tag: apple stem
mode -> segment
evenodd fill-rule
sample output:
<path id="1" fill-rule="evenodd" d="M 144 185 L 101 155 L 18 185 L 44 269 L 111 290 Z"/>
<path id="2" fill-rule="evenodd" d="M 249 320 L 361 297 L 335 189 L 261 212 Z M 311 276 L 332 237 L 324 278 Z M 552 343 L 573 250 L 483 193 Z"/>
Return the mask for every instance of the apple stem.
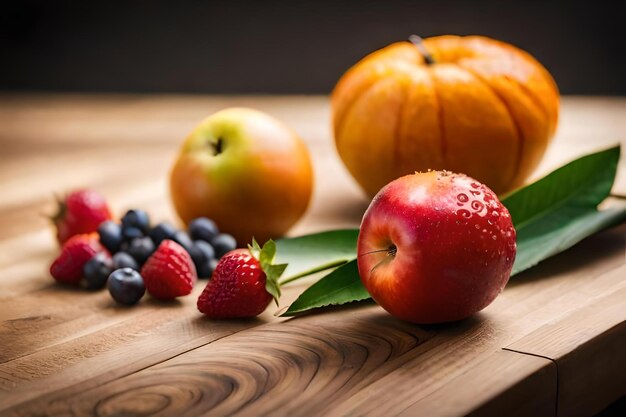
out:
<path id="1" fill-rule="evenodd" d="M 396 246 L 392 244 L 389 248 L 377 250 L 372 251 L 358 255 L 358 256 L 362 256 L 376 253 L 380 253 L 385 252 L 390 256 L 395 256 L 397 252 L 397 248 Z"/>
<path id="2" fill-rule="evenodd" d="M 379 249 L 381 250 L 376 250 L 360 254 L 359 257 L 362 256 L 363 256 L 376 253 L 387 252 L 390 250 L 388 249 Z"/>
<path id="3" fill-rule="evenodd" d="M 215 143 L 211 143 L 212 148 L 213 146 L 214 156 L 217 155 L 221 154 L 223 150 L 223 140 L 220 136 Z"/>
<path id="4" fill-rule="evenodd" d="M 423 38 L 414 34 L 409 36 L 408 40 L 416 47 L 422 56 L 424 60 L 427 65 L 432 65 L 435 63 L 434 59 L 430 53 L 426 48 L 423 43 Z"/>

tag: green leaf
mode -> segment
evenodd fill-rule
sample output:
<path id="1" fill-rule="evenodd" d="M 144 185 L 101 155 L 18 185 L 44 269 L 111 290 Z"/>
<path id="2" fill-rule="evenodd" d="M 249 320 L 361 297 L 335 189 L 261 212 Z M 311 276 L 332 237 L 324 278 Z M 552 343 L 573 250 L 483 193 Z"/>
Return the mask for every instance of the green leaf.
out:
<path id="1" fill-rule="evenodd" d="M 332 305 L 340 305 L 350 302 L 364 300 L 370 298 L 369 294 L 361 282 L 358 272 L 357 264 L 356 260 L 353 260 L 336 269 L 303 292 L 299 298 L 281 315 L 284 316 L 292 316 L 302 312 L 316 308 Z"/>
<path id="2" fill-rule="evenodd" d="M 542 261 L 571 247 L 585 238 L 597 232 L 622 223 L 626 220 L 626 208 L 613 208 L 601 211 L 591 209 L 586 211 L 567 208 L 543 220 L 530 224 L 518 232 L 517 241 L 517 254 L 512 273 L 514 275 L 532 267 Z"/>
<path id="3" fill-rule="evenodd" d="M 619 146 L 580 158 L 560 168 L 534 183 L 513 193 L 502 201 L 508 208 L 517 232 L 517 254 L 512 274 L 517 274 L 556 254 L 569 248 L 594 233 L 626 221 L 626 207 L 613 208 L 601 211 L 595 209 L 609 194 L 615 178 L 620 151 Z M 325 276 L 301 294 L 282 316 L 291 316 L 311 309 L 332 305 L 338 305 L 369 298 L 359 276 L 355 260 L 341 266 Z M 311 242 L 316 244 L 329 245 L 334 232 L 298 237 L 298 244 L 291 245 L 293 240 L 286 245 L 291 251 L 286 258 L 295 260 L 304 255 L 306 259 L 299 265 L 301 270 L 316 270 L 315 262 L 327 260 L 313 256 L 307 259 L 307 244 Z M 358 231 L 337 231 L 343 240 L 339 246 L 345 248 L 354 247 Z M 329 254 L 330 259 L 343 259 L 349 255 L 355 256 L 354 252 L 347 251 L 334 258 Z M 354 240 L 350 246 L 350 234 L 345 232 L 351 232 Z M 325 269 L 317 267 L 317 271 Z"/>
<path id="4" fill-rule="evenodd" d="M 518 231 L 523 229 L 526 225 L 535 223 L 545 217 L 549 217 L 561 208 L 574 207 L 594 208 L 608 196 L 613 184 L 620 155 L 620 147 L 617 146 L 606 150 L 584 156 L 556 170 L 537 181 L 512 193 L 502 200 L 512 216 L 513 223 Z"/>
<path id="5" fill-rule="evenodd" d="M 610 193 L 615 177 L 620 154 L 619 146 L 582 157 L 554 171 L 536 182 L 513 193 L 502 201 L 511 214 L 517 233 L 517 255 L 513 270 L 513 274 L 523 271 L 556 254 L 569 248 L 589 235 L 622 222 L 626 215 L 626 208 L 598 211 L 596 208 Z"/>
<path id="6" fill-rule="evenodd" d="M 322 232 L 299 237 L 281 239 L 276 242 L 277 246 L 276 263 L 288 263 L 284 276 L 283 283 L 324 270 L 336 267 L 356 258 L 356 243 L 359 231 L 358 229 L 346 229 Z"/>

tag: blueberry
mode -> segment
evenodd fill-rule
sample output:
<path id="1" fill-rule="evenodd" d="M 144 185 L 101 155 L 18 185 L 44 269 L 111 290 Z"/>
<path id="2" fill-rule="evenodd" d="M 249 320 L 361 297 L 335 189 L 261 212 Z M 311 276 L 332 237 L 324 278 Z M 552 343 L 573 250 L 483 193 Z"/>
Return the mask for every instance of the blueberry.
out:
<path id="1" fill-rule="evenodd" d="M 119 252 L 128 252 L 128 251 L 130 244 L 128 241 L 123 241 L 120 247 Z"/>
<path id="2" fill-rule="evenodd" d="M 215 222 L 205 217 L 200 217 L 191 221 L 189 225 L 189 234 L 193 240 L 202 240 L 206 242 L 211 242 L 219 233 L 218 227 Z"/>
<path id="3" fill-rule="evenodd" d="M 209 269 L 209 262 L 215 258 L 215 252 L 213 248 L 210 244 L 206 242 L 201 240 L 194 241 L 194 243 L 190 254 L 195 266 L 198 273 L 198 277 L 206 278 L 210 276 L 209 272 L 207 276 L 207 272 Z"/>
<path id="4" fill-rule="evenodd" d="M 130 305 L 137 303 L 145 293 L 145 288 L 143 279 L 138 272 L 130 268 L 124 268 L 113 271 L 109 276 L 107 282 L 107 286 L 110 293 L 114 300 L 121 304 Z"/>
<path id="5" fill-rule="evenodd" d="M 196 259 L 199 262 L 206 262 L 211 259 L 215 259 L 215 251 L 213 247 L 208 243 L 202 240 L 198 240 L 193 243 L 192 249 L 190 254 L 195 263 Z"/>
<path id="6" fill-rule="evenodd" d="M 136 227 L 128 226 L 129 227 L 123 226 L 122 229 L 122 233 L 124 240 L 129 242 L 133 240 L 133 239 L 140 238 L 144 236 L 142 230 Z"/>
<path id="7" fill-rule="evenodd" d="M 118 251 L 123 240 L 122 229 L 120 225 L 110 220 L 108 220 L 100 224 L 98 228 L 99 238 L 100 236 L 100 242 L 109 252 L 114 253 Z"/>
<path id="8" fill-rule="evenodd" d="M 124 228 L 130 227 L 134 227 L 140 229 L 144 233 L 148 233 L 150 224 L 148 215 L 144 210 L 133 209 L 126 212 L 121 221 Z"/>
<path id="9" fill-rule="evenodd" d="M 139 265 L 142 265 L 155 250 L 155 246 L 151 238 L 147 237 L 142 237 L 133 239 L 130 244 L 128 249 L 128 253 L 136 260 Z"/>
<path id="10" fill-rule="evenodd" d="M 187 252 L 191 254 L 193 245 L 193 242 L 189 236 L 185 231 L 181 230 L 180 230 L 175 233 L 174 238 L 173 240 L 182 246 Z"/>
<path id="11" fill-rule="evenodd" d="M 126 268 L 130 268 L 135 270 L 139 270 L 139 266 L 136 260 L 129 254 L 121 251 L 113 255 L 112 261 L 113 259 L 113 268 L 115 269 Z"/>
<path id="12" fill-rule="evenodd" d="M 215 254 L 216 258 L 220 258 L 228 252 L 237 248 L 237 243 L 234 237 L 229 234 L 223 233 L 216 236 L 211 242 L 211 244 L 215 250 Z"/>
<path id="13" fill-rule="evenodd" d="M 108 254 L 100 252 L 94 255 L 83 267 L 83 273 L 87 288 L 92 289 L 98 289 L 104 287 L 108 277 L 113 270 L 113 263 Z"/>
<path id="14" fill-rule="evenodd" d="M 201 265 L 200 266 L 197 270 L 198 276 L 200 278 L 210 278 L 217 265 L 220 261 L 214 258 L 208 261 L 208 262 Z"/>
<path id="15" fill-rule="evenodd" d="M 150 230 L 149 235 L 157 247 L 163 240 L 169 239 L 170 240 L 174 240 L 174 236 L 176 232 L 176 228 L 169 223 L 163 222 L 158 224 Z"/>

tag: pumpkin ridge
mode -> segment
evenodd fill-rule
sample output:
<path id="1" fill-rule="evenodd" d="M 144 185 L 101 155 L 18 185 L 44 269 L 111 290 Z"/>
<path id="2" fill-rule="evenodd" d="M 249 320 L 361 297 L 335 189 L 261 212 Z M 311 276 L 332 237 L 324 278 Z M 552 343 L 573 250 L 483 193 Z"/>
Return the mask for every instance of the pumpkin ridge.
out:
<path id="1" fill-rule="evenodd" d="M 341 112 L 341 117 L 334 117 L 333 123 L 336 134 L 341 130 L 341 126 L 347 117 L 350 111 L 353 106 L 363 94 L 373 86 L 378 80 L 378 79 L 365 83 L 365 86 L 357 91 L 352 97 L 343 104 L 343 110 L 340 112 L 338 108 L 333 108 L 333 113 L 339 115 Z M 333 97 L 331 97 L 331 106 L 332 104 Z"/>
<path id="2" fill-rule="evenodd" d="M 375 87 L 381 81 L 385 80 L 385 78 L 377 78 L 366 87 L 354 95 L 354 98 L 347 104 L 340 121 L 336 121 L 334 124 L 336 148 L 338 148 L 339 143 L 341 140 L 342 136 L 341 132 L 345 126 L 345 122 L 349 117 L 351 112 L 355 106 L 365 94 Z"/>
<path id="3" fill-rule="evenodd" d="M 370 89 L 379 81 L 385 77 L 376 77 L 376 80 L 364 83 L 364 87 L 359 89 L 355 94 L 352 94 L 340 113 L 337 108 L 333 108 L 332 114 L 341 113 L 341 117 L 335 118 L 333 123 L 337 128 L 335 134 L 341 129 L 339 127 L 347 117 L 350 110 L 360 97 Z M 363 58 L 347 71 L 344 77 L 348 77 L 375 66 L 375 61 L 372 56 L 384 50 L 386 48 L 383 48 Z M 380 58 L 381 65 L 385 67 L 388 71 L 390 67 L 393 67 L 393 61 L 401 61 L 413 65 L 417 64 L 415 62 L 402 56 L 398 57 L 392 57 Z M 331 106 L 335 93 L 339 89 L 336 86 L 331 96 Z"/>
<path id="4" fill-rule="evenodd" d="M 365 90 L 364 90 L 354 102 L 350 109 L 349 113 L 346 113 L 343 124 L 340 130 L 337 131 L 335 137 L 335 147 L 339 156 L 350 173 L 350 174 L 354 176 L 353 168 L 347 163 L 340 149 L 340 144 L 344 135 L 342 133 L 349 125 L 346 121 L 350 120 L 354 111 L 363 100 L 367 98 L 368 93 L 383 83 L 389 82 L 389 78 L 378 78 Z M 364 184 L 357 178 L 357 183 L 364 189 L 366 189 Z M 370 197 L 374 196 L 378 190 L 375 190 L 373 194 L 367 191 Z M 393 77 L 396 82 L 398 77 Z M 371 152 L 370 148 L 367 152 Z"/>
<path id="5" fill-rule="evenodd" d="M 499 40 L 493 39 L 478 35 L 473 35 L 465 38 L 482 39 L 499 46 L 505 52 L 512 55 L 516 62 L 522 62 L 531 66 L 535 72 L 537 77 L 547 82 L 550 87 L 552 87 L 558 99 L 558 87 L 555 81 L 545 67 L 533 56 L 524 50 L 516 46 Z M 529 88 L 527 84 L 515 78 L 511 77 L 507 74 L 502 74 L 505 78 L 513 82 L 519 86 L 530 100 L 543 112 L 548 122 L 552 127 L 550 131 L 550 136 L 553 136 L 558 120 L 558 111 L 553 114 L 550 106 L 546 107 L 545 103 L 541 100 L 535 92 Z M 489 56 L 483 56 L 486 58 Z"/>
<path id="6" fill-rule="evenodd" d="M 445 134 L 445 127 L 443 109 L 437 87 L 437 82 L 430 69 L 428 68 L 426 72 L 431 81 L 433 91 L 433 95 L 437 104 L 437 119 L 439 127 L 440 134 L 441 156 L 442 164 L 444 168 L 447 166 L 447 162 L 446 158 L 447 154 L 447 146 Z"/>
<path id="7" fill-rule="evenodd" d="M 403 123 L 404 117 L 404 113 L 405 107 L 407 103 L 409 95 L 408 91 L 405 88 L 403 91 L 403 98 L 398 111 L 396 123 L 394 128 L 394 132 L 393 136 L 395 139 L 393 142 L 394 149 L 393 151 L 394 159 L 396 162 L 396 167 L 403 165 L 399 163 L 401 155 L 399 143 L 402 141 L 401 134 L 402 130 L 401 129 Z M 399 176 L 409 174 L 407 173 L 401 172 Z"/>
<path id="8" fill-rule="evenodd" d="M 496 98 L 500 101 L 505 108 L 509 116 L 517 135 L 518 148 L 514 170 L 512 177 L 506 182 L 507 184 L 506 188 L 510 187 L 510 186 L 517 177 L 520 169 L 525 142 L 525 137 L 523 131 L 516 118 L 515 118 L 510 106 L 500 93 L 483 77 L 475 71 L 462 65 L 462 61 L 457 64 L 460 69 L 467 72 L 492 92 Z"/>
<path id="9" fill-rule="evenodd" d="M 525 95 L 530 99 L 546 118 L 547 121 L 551 119 L 549 112 L 544 105 L 542 101 L 537 98 L 537 97 L 525 84 L 520 82 L 516 79 L 505 74 L 505 78 L 518 85 Z"/>

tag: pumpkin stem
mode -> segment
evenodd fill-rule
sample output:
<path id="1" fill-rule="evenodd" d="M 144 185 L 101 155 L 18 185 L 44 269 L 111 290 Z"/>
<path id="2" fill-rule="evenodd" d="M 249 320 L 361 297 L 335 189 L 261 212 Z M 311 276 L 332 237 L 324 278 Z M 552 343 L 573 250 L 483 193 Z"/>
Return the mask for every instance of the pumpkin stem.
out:
<path id="1" fill-rule="evenodd" d="M 419 36 L 414 34 L 410 35 L 408 40 L 416 47 L 422 56 L 424 60 L 427 65 L 433 65 L 435 62 L 432 56 L 423 44 L 423 39 Z"/>

